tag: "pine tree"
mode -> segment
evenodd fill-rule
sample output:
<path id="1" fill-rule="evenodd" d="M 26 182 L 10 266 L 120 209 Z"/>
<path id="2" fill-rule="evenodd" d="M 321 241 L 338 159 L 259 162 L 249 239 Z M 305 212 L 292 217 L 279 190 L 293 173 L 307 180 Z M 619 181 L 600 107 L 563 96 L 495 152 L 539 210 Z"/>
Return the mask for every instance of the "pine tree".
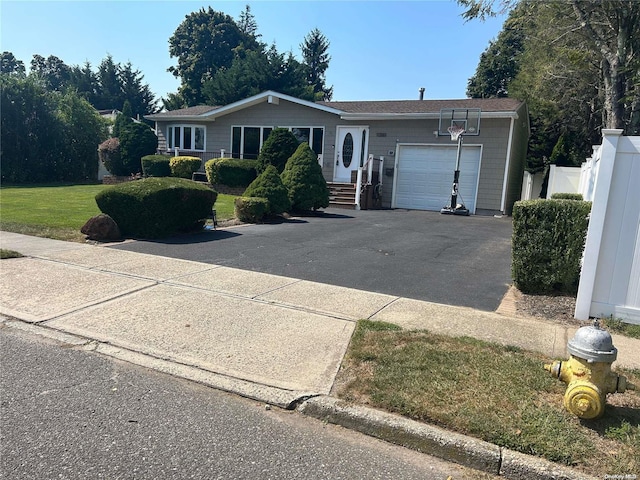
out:
<path id="1" fill-rule="evenodd" d="M 287 187 L 289 199 L 293 209 L 302 211 L 328 207 L 329 203 L 329 191 L 316 155 L 306 142 L 301 144 L 287 162 L 284 170 L 282 174 L 282 182 Z"/>
<path id="2" fill-rule="evenodd" d="M 306 78 L 307 84 L 313 87 L 313 90 L 318 100 L 331 100 L 333 91 L 333 87 L 327 87 L 325 83 L 326 82 L 325 73 L 328 68 L 331 57 L 327 52 L 330 44 L 328 40 L 319 29 L 315 28 L 304 38 L 304 42 L 300 46 L 306 70 Z"/>

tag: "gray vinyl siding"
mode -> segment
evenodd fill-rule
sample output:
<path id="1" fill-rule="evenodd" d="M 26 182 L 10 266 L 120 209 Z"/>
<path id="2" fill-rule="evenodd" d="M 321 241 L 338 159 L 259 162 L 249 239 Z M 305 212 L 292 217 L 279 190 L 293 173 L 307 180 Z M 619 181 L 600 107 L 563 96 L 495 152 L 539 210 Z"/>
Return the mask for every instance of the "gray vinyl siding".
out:
<path id="1" fill-rule="evenodd" d="M 438 129 L 438 119 L 408 120 L 344 121 L 338 115 L 300 105 L 281 99 L 279 104 L 262 103 L 213 119 L 202 117 L 196 121 L 157 122 L 159 146 L 162 150 L 166 145 L 166 129 L 169 124 L 184 124 L 207 125 L 205 151 L 219 153 L 223 148 L 228 156 L 231 155 L 232 126 L 259 127 L 324 127 L 323 158 L 323 175 L 327 181 L 332 181 L 334 173 L 336 135 L 338 126 L 358 126 L 369 127 L 368 152 L 376 158 L 384 157 L 382 199 L 382 206 L 390 209 L 392 198 L 393 176 L 395 172 L 396 151 L 398 143 L 437 144 L 453 145 L 450 137 L 433 135 Z M 480 123 L 480 136 L 466 136 L 463 143 L 470 145 L 482 145 L 482 152 L 476 209 L 497 212 L 501 211 L 502 197 L 511 118 L 490 119 L 483 118 Z M 522 106 L 515 122 L 505 205 L 506 213 L 510 213 L 513 203 L 519 198 L 528 138 L 528 125 L 526 105 Z M 391 175 L 385 175 L 388 169 Z"/>
<path id="2" fill-rule="evenodd" d="M 480 136 L 467 136 L 463 142 L 470 145 L 482 145 L 482 152 L 480 176 L 476 208 L 480 210 L 491 210 L 500 211 L 510 119 L 483 119 L 480 124 Z M 377 158 L 384 156 L 384 169 L 394 169 L 395 175 L 395 163 L 396 143 L 444 144 L 448 145 L 455 144 L 448 136 L 437 136 L 433 133 L 438 130 L 438 120 L 433 120 L 414 120 L 369 122 L 370 129 L 369 152 Z M 391 207 L 393 177 L 383 175 L 383 207 Z"/>

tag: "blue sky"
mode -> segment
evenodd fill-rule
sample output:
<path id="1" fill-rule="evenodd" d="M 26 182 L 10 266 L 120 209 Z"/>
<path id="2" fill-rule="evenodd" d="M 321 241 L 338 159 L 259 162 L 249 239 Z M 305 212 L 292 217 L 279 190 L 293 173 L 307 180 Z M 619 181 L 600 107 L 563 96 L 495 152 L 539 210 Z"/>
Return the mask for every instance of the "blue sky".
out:
<path id="1" fill-rule="evenodd" d="M 334 87 L 334 100 L 417 99 L 419 87 L 426 87 L 425 99 L 465 98 L 467 79 L 474 73 L 481 53 L 500 32 L 504 18 L 465 22 L 460 15 L 462 9 L 452 0 L 392 1 L 221 1 L 210 3 L 179 1 L 14 1 L 1 0 L 0 5 L 1 28 L 0 49 L 11 52 L 28 67 L 33 54 L 58 56 L 68 65 L 81 64 L 88 60 L 95 68 L 108 53 L 119 63 L 129 62 L 144 74 L 144 80 L 158 98 L 177 90 L 180 82 L 166 69 L 177 63 L 169 55 L 168 40 L 186 15 L 203 7 L 225 12 L 236 19 L 246 3 L 250 5 L 263 41 L 269 44 L 275 41 L 279 52 L 291 51 L 300 58 L 299 45 L 312 28 L 319 28 L 329 40 L 331 59 L 326 82 Z"/>

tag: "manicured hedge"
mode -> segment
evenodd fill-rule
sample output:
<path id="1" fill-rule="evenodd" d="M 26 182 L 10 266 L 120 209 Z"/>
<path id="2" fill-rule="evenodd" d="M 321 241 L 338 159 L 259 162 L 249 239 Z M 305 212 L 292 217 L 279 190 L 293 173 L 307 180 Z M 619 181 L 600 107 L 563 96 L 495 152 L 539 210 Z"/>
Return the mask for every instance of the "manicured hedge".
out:
<path id="1" fill-rule="evenodd" d="M 194 172 L 198 171 L 202 163 L 201 159 L 199 157 L 187 156 L 177 156 L 170 159 L 171 176 L 180 178 L 191 179 Z"/>
<path id="2" fill-rule="evenodd" d="M 267 213 L 269 209 L 269 202 L 266 198 L 250 197 L 237 197 L 234 201 L 234 205 L 235 215 L 238 220 L 248 223 L 259 223 Z"/>
<path id="3" fill-rule="evenodd" d="M 146 238 L 158 238 L 174 233 L 202 228 L 206 220 L 210 215 L 218 193 L 206 186 L 184 179 L 167 177 L 163 178 L 150 177 L 146 179 L 120 184 L 96 194 L 96 202 L 101 211 L 114 219 L 124 236 Z"/>
<path id="4" fill-rule="evenodd" d="M 221 184 L 230 187 L 236 188 L 238 187 L 243 188 L 248 186 L 257 176 L 257 172 L 259 161 L 255 160 L 228 158 L 217 159 L 209 160 L 205 165 L 205 169 L 209 182 L 213 184 Z"/>
<path id="5" fill-rule="evenodd" d="M 578 193 L 554 193 L 551 195 L 551 199 L 559 200 L 561 199 L 582 201 L 584 199 L 583 198 L 582 194 Z"/>
<path id="6" fill-rule="evenodd" d="M 166 177 L 171 176 L 171 171 L 170 164 L 171 156 L 155 154 L 153 155 L 149 155 L 142 157 L 141 162 L 144 176 L 151 177 Z"/>
<path id="7" fill-rule="evenodd" d="M 557 292 L 576 293 L 578 284 L 591 204 L 590 202 L 570 200 L 539 200 L 533 200 L 516 202 L 513 209 L 512 266 L 512 276 L 515 286 L 525 293 L 538 294 Z"/>

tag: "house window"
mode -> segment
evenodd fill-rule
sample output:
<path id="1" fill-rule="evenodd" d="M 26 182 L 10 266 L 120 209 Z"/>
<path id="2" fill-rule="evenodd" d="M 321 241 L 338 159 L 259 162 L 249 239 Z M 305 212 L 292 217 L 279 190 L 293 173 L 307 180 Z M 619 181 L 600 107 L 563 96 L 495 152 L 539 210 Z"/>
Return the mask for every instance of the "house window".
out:
<path id="1" fill-rule="evenodd" d="M 171 125 L 168 127 L 167 138 L 167 149 L 170 150 L 177 148 L 180 150 L 205 151 L 205 126 L 187 125 Z"/>
<path id="2" fill-rule="evenodd" d="M 234 158 L 256 159 L 264 143 L 267 139 L 274 127 L 233 126 L 231 138 L 231 151 Z M 323 153 L 324 127 L 280 127 L 289 129 L 292 132 L 299 142 L 308 142 L 315 154 L 320 155 Z"/>

